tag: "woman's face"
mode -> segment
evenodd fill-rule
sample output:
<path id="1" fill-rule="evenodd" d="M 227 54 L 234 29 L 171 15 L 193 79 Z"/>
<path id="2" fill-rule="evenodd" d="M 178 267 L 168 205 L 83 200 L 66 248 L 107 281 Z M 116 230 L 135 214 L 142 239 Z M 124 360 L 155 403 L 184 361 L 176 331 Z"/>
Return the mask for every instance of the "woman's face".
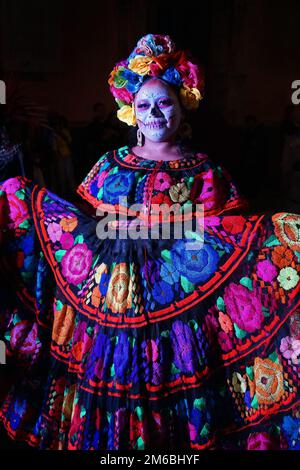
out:
<path id="1" fill-rule="evenodd" d="M 172 89 L 166 83 L 158 79 L 154 78 L 148 80 L 140 89 L 136 95 L 134 103 L 137 122 L 139 128 L 147 139 L 154 142 L 159 142 L 168 141 L 177 132 L 182 116 L 182 110 L 178 98 Z"/>

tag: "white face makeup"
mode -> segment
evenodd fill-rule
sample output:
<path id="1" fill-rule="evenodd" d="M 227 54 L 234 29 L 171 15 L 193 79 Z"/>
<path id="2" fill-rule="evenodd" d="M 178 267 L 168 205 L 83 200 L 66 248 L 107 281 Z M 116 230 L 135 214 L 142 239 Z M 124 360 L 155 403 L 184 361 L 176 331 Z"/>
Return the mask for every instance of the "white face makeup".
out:
<path id="1" fill-rule="evenodd" d="M 176 95 L 168 84 L 158 79 L 154 78 L 148 80 L 140 89 L 136 95 L 134 103 L 137 122 L 138 126 L 147 139 L 156 142 L 161 142 L 169 140 L 176 132 L 180 124 L 182 113 L 180 104 Z"/>

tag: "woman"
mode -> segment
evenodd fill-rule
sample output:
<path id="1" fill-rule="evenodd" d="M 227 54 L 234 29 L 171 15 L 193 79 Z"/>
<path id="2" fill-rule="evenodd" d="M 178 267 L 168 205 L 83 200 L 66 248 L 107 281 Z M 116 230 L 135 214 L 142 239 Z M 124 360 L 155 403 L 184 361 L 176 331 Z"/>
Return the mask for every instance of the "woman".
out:
<path id="1" fill-rule="evenodd" d="M 133 149 L 126 146 L 103 155 L 78 188 L 78 192 L 98 214 L 85 213 L 63 199 L 23 178 L 10 179 L 1 185 L 2 217 L 2 271 L 6 273 L 1 302 L 1 325 L 11 367 L 19 365 L 20 375 L 11 388 L 5 392 L 0 412 L 3 423 L 10 436 L 43 449 L 123 450 L 128 449 L 298 449 L 299 407 L 297 368 L 299 360 L 299 231 L 300 217 L 293 214 L 243 215 L 245 204 L 227 173 L 201 153 L 194 153 L 182 145 L 179 138 L 185 112 L 198 106 L 202 87 L 199 69 L 177 50 L 168 36 L 148 35 L 141 39 L 127 60 L 117 64 L 110 76 L 109 84 L 119 106 L 118 117 L 130 125 L 138 125 L 137 144 Z M 149 228 L 173 228 L 169 237 L 149 237 Z M 194 225 L 176 239 L 174 227 L 192 220 Z M 155 204 L 165 204 L 163 212 L 156 213 Z"/>

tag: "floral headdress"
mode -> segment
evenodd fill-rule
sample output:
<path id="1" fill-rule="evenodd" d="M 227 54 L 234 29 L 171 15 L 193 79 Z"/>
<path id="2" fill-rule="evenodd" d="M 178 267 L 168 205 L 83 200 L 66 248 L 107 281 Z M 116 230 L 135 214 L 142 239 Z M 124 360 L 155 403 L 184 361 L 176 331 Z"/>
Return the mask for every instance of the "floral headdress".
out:
<path id="1" fill-rule="evenodd" d="M 117 115 L 120 120 L 132 126 L 136 125 L 136 119 L 134 107 L 134 94 L 138 92 L 147 77 L 158 77 L 170 84 L 178 87 L 180 100 L 184 108 L 188 110 L 192 110 L 197 109 L 202 98 L 202 93 L 204 82 L 203 76 L 198 66 L 188 60 L 186 52 L 182 50 L 177 50 L 175 44 L 168 35 L 158 35 L 148 34 L 140 39 L 128 59 L 117 63 L 110 74 L 108 82 L 112 93 L 119 107 Z"/>

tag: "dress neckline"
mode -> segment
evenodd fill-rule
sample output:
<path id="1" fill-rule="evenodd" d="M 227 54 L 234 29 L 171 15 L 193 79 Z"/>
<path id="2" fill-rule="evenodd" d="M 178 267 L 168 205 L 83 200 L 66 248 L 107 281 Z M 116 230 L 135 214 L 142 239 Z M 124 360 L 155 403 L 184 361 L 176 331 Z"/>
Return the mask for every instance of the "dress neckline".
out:
<path id="1" fill-rule="evenodd" d="M 115 160 L 123 166 L 127 167 L 142 168 L 150 168 L 148 169 L 156 168 L 157 166 L 176 170 L 181 169 L 185 169 L 200 165 L 208 157 L 204 154 L 200 153 L 194 153 L 190 156 L 172 160 L 157 160 L 147 159 L 134 153 L 130 147 L 127 145 L 119 149 L 114 152 L 114 156 Z"/>

